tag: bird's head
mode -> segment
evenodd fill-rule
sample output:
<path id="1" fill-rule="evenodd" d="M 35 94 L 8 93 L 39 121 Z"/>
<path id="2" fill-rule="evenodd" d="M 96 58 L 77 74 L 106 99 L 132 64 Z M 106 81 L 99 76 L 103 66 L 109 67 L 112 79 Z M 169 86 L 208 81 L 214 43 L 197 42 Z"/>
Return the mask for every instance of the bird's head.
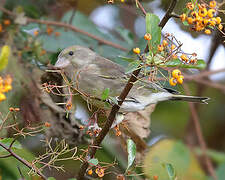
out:
<path id="1" fill-rule="evenodd" d="M 85 65 L 89 64 L 90 63 L 95 59 L 96 55 L 94 52 L 89 49 L 88 48 L 76 45 L 63 49 L 65 50 L 60 51 L 62 52 L 58 55 L 58 58 L 54 66 L 58 68 L 64 69 L 70 65 L 74 66 L 74 68 L 81 68 Z"/>

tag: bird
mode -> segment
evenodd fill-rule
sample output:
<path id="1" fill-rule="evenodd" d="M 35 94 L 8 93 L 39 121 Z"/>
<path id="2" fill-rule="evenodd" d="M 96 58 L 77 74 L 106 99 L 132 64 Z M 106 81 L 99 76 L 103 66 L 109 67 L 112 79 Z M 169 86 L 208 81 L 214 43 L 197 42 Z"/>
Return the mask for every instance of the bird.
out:
<path id="1" fill-rule="evenodd" d="M 89 103 L 97 107 L 104 109 L 108 109 L 118 100 L 119 96 L 126 84 L 131 74 L 125 74 L 125 68 L 118 64 L 113 62 L 110 60 L 99 55 L 90 49 L 89 48 L 77 45 L 73 45 L 62 50 L 59 54 L 56 62 L 54 66 L 55 68 L 63 70 L 63 71 L 68 78 L 75 90 Z M 177 93 L 177 91 L 171 89 L 165 88 L 160 85 L 156 83 L 143 80 L 138 80 L 134 84 L 128 95 L 120 107 L 119 113 L 120 112 L 124 113 L 129 112 L 135 112 L 143 110 L 148 106 L 162 101 L 173 100 L 193 102 L 202 103 L 206 104 L 209 99 L 208 97 L 203 97 L 182 95 Z M 106 90 L 104 89 L 109 89 L 108 95 L 108 99 L 102 101 L 102 93 Z M 106 106 L 105 103 L 106 101 L 111 106 Z"/>

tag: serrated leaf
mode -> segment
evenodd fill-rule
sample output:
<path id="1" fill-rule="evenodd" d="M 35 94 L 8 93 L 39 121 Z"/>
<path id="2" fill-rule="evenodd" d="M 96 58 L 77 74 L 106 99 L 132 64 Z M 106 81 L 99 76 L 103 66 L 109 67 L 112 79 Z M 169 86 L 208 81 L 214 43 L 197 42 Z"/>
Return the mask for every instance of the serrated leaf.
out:
<path id="1" fill-rule="evenodd" d="M 99 159 L 93 158 L 88 161 L 88 162 L 90 166 L 94 166 L 98 165 L 99 161 L 97 160 Z"/>
<path id="2" fill-rule="evenodd" d="M 142 61 L 137 60 L 129 64 L 125 71 L 126 74 L 132 73 L 133 71 L 137 69 L 141 62 Z"/>
<path id="3" fill-rule="evenodd" d="M 103 91 L 101 99 L 104 101 L 105 100 L 108 98 L 110 89 L 108 88 L 107 88 Z"/>
<path id="4" fill-rule="evenodd" d="M 175 180 L 176 176 L 175 170 L 173 166 L 171 165 L 173 164 L 167 163 L 165 164 L 163 164 L 163 165 L 167 171 L 168 175 L 170 180 Z"/>
<path id="5" fill-rule="evenodd" d="M 133 141 L 132 139 L 128 139 L 127 141 L 127 145 L 128 159 L 128 164 L 127 169 L 129 169 L 129 168 L 133 163 L 135 159 L 136 153 L 136 145 Z"/>
<path id="6" fill-rule="evenodd" d="M 153 50 L 154 54 L 157 50 L 157 46 L 160 44 L 161 38 L 161 29 L 158 25 L 160 21 L 160 19 L 156 15 L 149 13 L 147 13 L 146 16 L 146 33 L 147 33 L 151 34 L 152 38 L 150 41 L 150 43 L 151 47 L 149 47 Z"/>
<path id="7" fill-rule="evenodd" d="M 182 63 L 179 59 L 175 59 L 167 62 L 163 65 L 160 66 L 165 67 L 175 67 L 179 66 L 181 68 L 187 68 L 200 69 L 204 69 L 206 66 L 206 64 L 204 60 L 199 60 L 198 59 L 196 64 L 186 64 Z"/>
<path id="8" fill-rule="evenodd" d="M 12 142 L 14 139 L 15 138 L 5 138 L 1 140 L 0 141 L 0 142 L 7 146 L 8 148 Z M 15 141 L 12 146 L 13 149 L 22 149 L 22 148 L 21 144 L 17 141 Z M 5 149 L 1 147 L 0 148 L 0 152 L 5 152 Z"/>

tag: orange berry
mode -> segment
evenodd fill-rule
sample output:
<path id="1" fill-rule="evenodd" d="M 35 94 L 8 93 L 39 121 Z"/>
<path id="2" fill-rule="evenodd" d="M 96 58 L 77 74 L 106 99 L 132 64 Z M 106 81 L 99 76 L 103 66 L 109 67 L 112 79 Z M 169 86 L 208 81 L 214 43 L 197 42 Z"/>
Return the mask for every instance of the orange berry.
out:
<path id="1" fill-rule="evenodd" d="M 49 122 L 45 122 L 44 126 L 47 127 L 51 127 L 51 124 Z"/>
<path id="2" fill-rule="evenodd" d="M 70 99 L 66 104 L 66 108 L 67 110 L 71 110 L 72 106 L 72 101 Z"/>
<path id="3" fill-rule="evenodd" d="M 153 176 L 153 180 L 158 180 L 158 176 Z"/>
<path id="4" fill-rule="evenodd" d="M 0 32 L 3 32 L 2 24 L 0 24 Z"/>
<path id="5" fill-rule="evenodd" d="M 164 49 L 163 45 L 159 44 L 161 45 L 158 45 L 157 49 L 159 50 L 157 51 L 161 51 L 160 52 L 164 50 Z"/>
<path id="6" fill-rule="evenodd" d="M 87 175 L 92 175 L 93 173 L 92 169 L 89 169 L 87 173 L 89 174 Z"/>
<path id="7" fill-rule="evenodd" d="M 46 54 L 46 50 L 42 49 L 40 55 L 41 56 L 45 55 Z"/>
<path id="8" fill-rule="evenodd" d="M 172 77 L 169 81 L 169 84 L 172 86 L 176 86 L 177 82 L 177 80 L 176 79 Z"/>
<path id="9" fill-rule="evenodd" d="M 175 59 L 177 59 L 178 58 L 176 54 L 172 54 L 172 58 Z"/>
<path id="10" fill-rule="evenodd" d="M 210 1 L 209 5 L 211 8 L 215 8 L 216 6 L 216 1 L 214 0 L 212 1 Z"/>
<path id="11" fill-rule="evenodd" d="M 180 18 L 183 23 L 185 21 L 187 16 L 185 15 L 187 14 L 182 13 L 184 14 L 180 15 Z"/>
<path id="12" fill-rule="evenodd" d="M 11 24 L 11 21 L 7 19 L 3 21 L 3 24 L 7 26 Z"/>
<path id="13" fill-rule="evenodd" d="M 197 63 L 197 59 L 191 59 L 190 62 L 192 64 L 196 64 Z"/>
<path id="14" fill-rule="evenodd" d="M 221 18 L 220 17 L 216 17 L 215 20 L 217 24 L 220 24 L 221 22 Z"/>
<path id="15" fill-rule="evenodd" d="M 188 24 L 193 24 L 194 20 L 195 21 L 192 17 L 188 17 L 187 20 Z"/>
<path id="16" fill-rule="evenodd" d="M 152 38 L 151 34 L 147 33 L 144 35 L 144 39 L 147 40 L 151 40 Z"/>
<path id="17" fill-rule="evenodd" d="M 211 30 L 207 29 L 205 30 L 205 34 L 209 35 L 210 33 L 211 35 Z"/>
<path id="18" fill-rule="evenodd" d="M 13 109 L 17 112 L 20 111 L 20 108 L 15 108 Z"/>
<path id="19" fill-rule="evenodd" d="M 204 26 L 208 25 L 209 21 L 208 19 L 204 19 L 202 23 L 204 24 L 202 25 L 206 25 Z"/>
<path id="20" fill-rule="evenodd" d="M 14 110 L 13 106 L 12 108 L 11 106 L 9 109 L 10 112 L 13 112 Z"/>
<path id="21" fill-rule="evenodd" d="M 163 40 L 162 44 L 164 47 L 168 45 L 168 42 L 165 40 Z"/>
<path id="22" fill-rule="evenodd" d="M 125 178 L 123 174 L 118 174 L 116 178 L 116 180 L 125 180 Z"/>
<path id="23" fill-rule="evenodd" d="M 39 33 L 39 31 L 37 30 L 35 31 L 34 32 L 34 36 L 37 36 Z"/>
<path id="24" fill-rule="evenodd" d="M 136 54 L 140 54 L 140 48 L 136 47 L 138 48 L 133 48 L 133 52 Z"/>
<path id="25" fill-rule="evenodd" d="M 114 0 L 108 0 L 107 3 L 109 4 L 113 4 L 114 2 Z"/>
<path id="26" fill-rule="evenodd" d="M 61 35 L 61 33 L 59 32 L 55 32 L 55 36 L 57 37 Z"/>
<path id="27" fill-rule="evenodd" d="M 223 25 L 221 24 L 219 24 L 218 27 L 221 31 L 223 29 Z"/>
<path id="28" fill-rule="evenodd" d="M 214 16 L 215 12 L 215 10 L 213 9 L 209 9 L 207 14 L 209 18 L 212 18 Z"/>
<path id="29" fill-rule="evenodd" d="M 180 57 L 183 61 L 187 61 L 188 59 L 188 57 L 184 54 L 183 53 Z"/>
<path id="30" fill-rule="evenodd" d="M 5 94 L 1 93 L 0 94 L 0 102 L 6 99 L 6 98 Z"/>
<path id="31" fill-rule="evenodd" d="M 209 22 L 209 23 L 211 26 L 215 26 L 217 22 L 216 23 L 216 18 L 212 18 Z"/>
<path id="32" fill-rule="evenodd" d="M 172 44 L 171 46 L 171 50 L 174 50 L 176 47 L 176 45 Z"/>
<path id="33" fill-rule="evenodd" d="M 119 131 L 116 131 L 116 136 L 120 136 L 121 135 L 121 131 L 117 130 Z"/>
<path id="34" fill-rule="evenodd" d="M 199 16 L 204 17 L 207 15 L 207 9 L 205 8 L 203 8 L 199 10 Z"/>
<path id="35" fill-rule="evenodd" d="M 183 82 L 184 77 L 185 76 L 181 75 L 177 78 L 177 82 L 180 84 L 184 83 Z"/>
<path id="36" fill-rule="evenodd" d="M 97 168 L 95 172 L 96 172 L 96 173 L 99 177 L 103 177 L 104 175 L 104 169 L 102 168 Z"/>
<path id="37" fill-rule="evenodd" d="M 192 16 L 195 18 L 199 17 L 198 13 L 196 11 L 192 11 L 191 13 L 191 17 Z"/>
<path id="38" fill-rule="evenodd" d="M 186 8 L 187 8 L 191 10 L 195 9 L 194 8 L 194 4 L 190 2 L 186 4 Z"/>
<path id="39" fill-rule="evenodd" d="M 178 69 L 176 69 L 172 71 L 172 77 L 177 78 L 181 75 L 181 71 Z"/>
<path id="40" fill-rule="evenodd" d="M 46 31 L 48 35 L 51 35 L 53 31 L 53 28 L 49 27 L 47 27 Z"/>
<path id="41" fill-rule="evenodd" d="M 81 125 L 79 128 L 81 130 L 85 129 L 83 128 L 85 127 Z"/>

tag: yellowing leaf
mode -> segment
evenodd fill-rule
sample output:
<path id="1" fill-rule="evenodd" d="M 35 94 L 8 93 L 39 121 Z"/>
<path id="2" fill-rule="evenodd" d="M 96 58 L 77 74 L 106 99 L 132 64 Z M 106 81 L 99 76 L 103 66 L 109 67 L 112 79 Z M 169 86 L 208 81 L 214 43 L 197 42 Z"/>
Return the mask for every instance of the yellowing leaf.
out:
<path id="1" fill-rule="evenodd" d="M 0 71 L 1 71 L 6 68 L 6 67 L 8 64 L 8 59 L 10 54 L 10 50 L 11 51 L 9 46 L 5 45 L 4 45 L 1 50 L 0 59 Z"/>

